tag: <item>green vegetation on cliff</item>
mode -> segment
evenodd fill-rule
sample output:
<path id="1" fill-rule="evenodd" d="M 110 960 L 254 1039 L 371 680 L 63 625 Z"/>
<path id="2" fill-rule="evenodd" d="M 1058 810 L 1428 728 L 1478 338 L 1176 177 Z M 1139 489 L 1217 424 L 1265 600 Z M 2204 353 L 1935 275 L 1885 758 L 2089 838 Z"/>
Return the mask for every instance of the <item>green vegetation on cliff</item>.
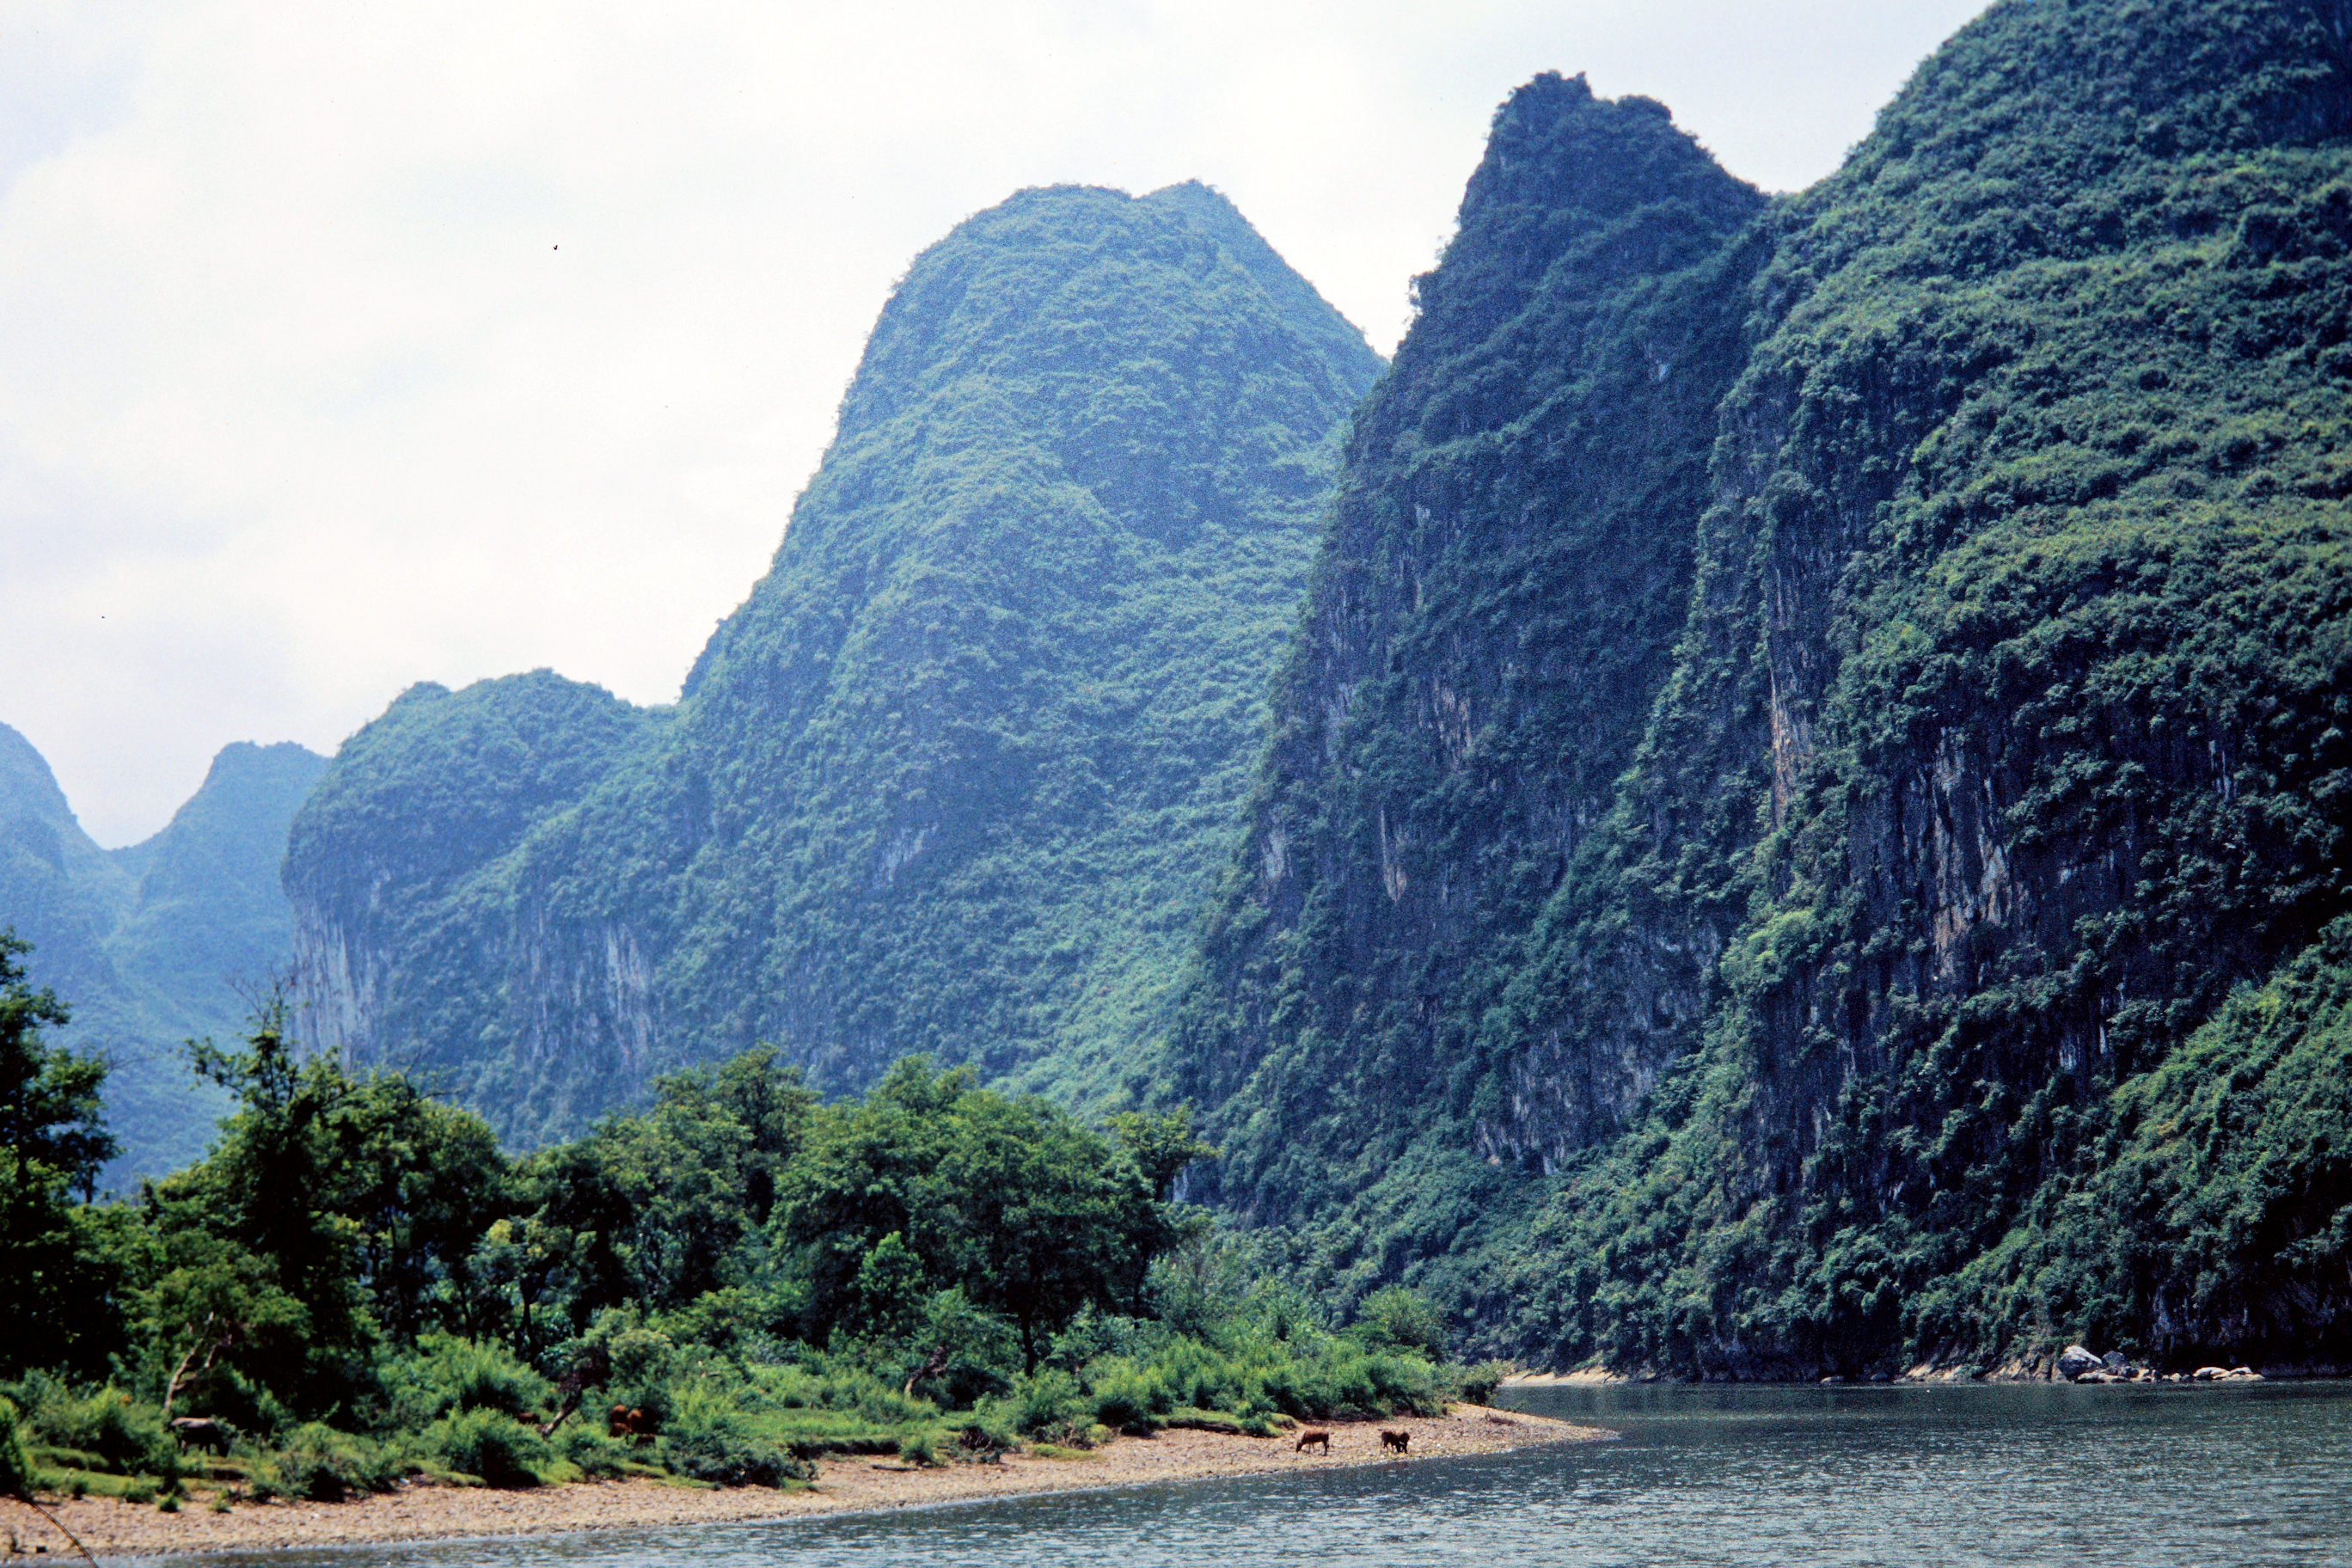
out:
<path id="1" fill-rule="evenodd" d="M 2209 1110 L 2191 1160 L 2172 1120 L 2266 1084 L 2273 1054 L 2293 1056 L 2276 1115 L 2351 1093 L 2343 1060 L 2254 1028 L 2231 993 L 2301 954 L 2349 906 L 2352 422 L 2352 18 L 2339 4 L 2001 4 L 1928 62 L 1842 171 L 1720 251 L 1739 298 L 1695 289 L 1676 317 L 1689 334 L 1733 310 L 1745 339 L 1708 423 L 1713 455 L 1698 501 L 1652 524 L 1687 542 L 1694 566 L 1671 661 L 1646 667 L 1639 732 L 1608 731 L 1631 765 L 1531 921 L 1475 954 L 1491 973 L 1475 992 L 1368 996 L 1370 977 L 1425 973 L 1444 952 L 1434 922 L 1343 967 L 1317 957 L 1318 908 L 1474 899 L 1508 866 L 1459 840 L 1418 865 L 1394 832 L 1481 782 L 1461 735 L 1522 721 L 1446 679 L 1459 654 L 1372 623 L 1322 574 L 1307 624 L 1360 637 L 1355 664 L 1431 694 L 1339 731 L 1363 773 L 1277 761 L 1219 919 L 1258 926 L 1213 942 L 1187 1019 L 1188 1089 L 1223 1092 L 1224 1188 L 1274 1218 L 1302 1192 L 1305 1262 L 1344 1284 L 1422 1278 L 1465 1302 L 1493 1342 L 1546 1358 L 1744 1376 L 1857 1373 L 1934 1359 L 1985 1364 L 2082 1332 L 2166 1354 L 2352 1361 L 2343 1269 L 2349 1188 L 2328 1130 L 2287 1154 L 2253 1112 Z M 1522 266 L 1539 221 L 1479 241 L 1475 181 L 1461 235 L 1423 291 Z M 1358 443 L 1340 486 L 1403 519 L 1423 498 L 1410 458 Z M 1427 309 L 1398 359 L 1406 363 L 1480 355 L 1490 322 Z M 1602 632 L 1647 596 L 1610 602 L 1556 568 L 1533 591 Z M 1560 98 L 1527 89 L 1498 117 L 1493 162 L 1514 163 Z M 1249 886 L 1284 859 L 1335 881 L 1290 908 Z M 1280 733 L 1326 724 L 1329 692 L 1292 680 L 1277 714 Z M 1427 611 L 1478 578 L 1457 572 L 1387 592 Z M 1409 560 L 1402 520 L 1356 554 Z M 1500 447 L 1515 426 L 1501 416 L 1454 431 Z M 2323 994 L 2314 955 L 2277 995 Z M 1486 657 L 1504 658 L 1523 621 L 1497 616 Z M 1484 476 L 1493 489 L 1532 468 L 1523 457 Z M 1439 414 L 1461 371 L 1416 404 Z M 1662 198 L 1672 184 L 1618 151 Z M 1360 1160 L 1362 1126 L 1394 1130 Z"/>
<path id="2" fill-rule="evenodd" d="M 770 574 L 711 640 L 675 709 L 642 713 L 546 675 L 407 698 L 348 747 L 294 839 L 306 1029 L 361 1059 L 413 1066 L 522 1142 L 574 1132 L 667 1071 L 771 1041 L 826 1093 L 867 1088 L 910 1053 L 1104 1109 L 1191 1096 L 1223 1152 L 1181 1186 L 1262 1228 L 1253 1253 L 1347 1300 L 1402 1279 L 1450 1302 L 1480 1342 L 1535 1357 L 1713 1375 L 1820 1375 L 2032 1357 L 2081 1334 L 2160 1356 L 2352 1363 L 2340 1012 L 2352 869 L 2352 13 L 2342 0 L 2003 0 L 1926 64 L 1837 175 L 1772 202 L 1727 174 L 1655 105 L 1543 76 L 1507 102 L 1399 359 L 1326 455 L 1376 362 L 1213 193 L 1024 192 L 920 257 L 887 308 Z M 924 1261 L 915 1233 L 845 1216 L 838 1300 Z"/>
<path id="3" fill-rule="evenodd" d="M 1264 734 L 1264 686 L 1302 591 L 1328 478 L 1330 437 L 1380 368 L 1378 359 L 1218 195 L 1191 184 L 1137 198 L 1101 189 L 1029 190 L 971 219 L 915 261 L 877 323 L 824 465 L 797 504 L 770 574 L 710 639 L 674 710 L 640 714 L 547 674 L 405 698 L 347 745 L 293 836 L 287 880 L 299 912 L 304 1029 L 327 1047 L 418 1069 L 526 1142 L 575 1131 L 668 1068 L 771 1041 L 829 1090 L 860 1087 L 914 1052 L 1107 1102 L 1134 1094 Z"/>
<path id="4" fill-rule="evenodd" d="M 1179 1051 L 1187 1093 L 1234 1107 L 1220 1177 L 1224 1200 L 1262 1219 L 1312 1214 L 1388 1173 L 1412 1229 L 1439 1251 L 1495 1217 L 1496 1194 L 1469 1143 L 1480 1069 L 1475 1034 L 1507 982 L 1520 937 L 1603 817 L 1668 662 L 1690 594 L 1694 514 L 1704 505 L 1714 409 L 1740 365 L 1741 289 L 1759 253 L 1739 238 L 1763 205 L 1646 100 L 1597 100 L 1582 81 L 1541 77 L 1505 106 L 1440 268 L 1417 284 L 1420 316 L 1393 368 L 1358 416 L 1308 609 L 1276 690 L 1278 727 L 1246 847 L 1213 905 L 1204 967 Z M 1622 1084 L 1591 1085 L 1591 1120 L 1606 1127 Z"/>

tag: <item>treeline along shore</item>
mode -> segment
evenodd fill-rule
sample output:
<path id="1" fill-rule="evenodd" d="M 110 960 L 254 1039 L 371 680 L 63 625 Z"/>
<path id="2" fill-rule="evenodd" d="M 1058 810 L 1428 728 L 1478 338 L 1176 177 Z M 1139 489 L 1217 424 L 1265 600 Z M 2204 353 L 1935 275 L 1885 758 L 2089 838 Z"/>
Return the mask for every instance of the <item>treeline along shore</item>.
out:
<path id="1" fill-rule="evenodd" d="M 118 1550 L 148 1550 L 738 1517 L 1505 1446 L 1574 1429 L 1454 1407 L 1486 1396 L 1506 1369 L 1449 1363 L 1439 1315 L 1405 1289 L 1377 1293 L 1343 1326 L 1313 1297 L 1255 1272 L 1243 1249 L 1169 1194 L 1181 1168 L 1207 1152 L 1184 1110 L 1088 1126 L 1042 1100 L 1009 1098 L 911 1058 L 863 1098 L 826 1105 L 766 1049 L 662 1079 L 645 1110 L 606 1118 L 583 1137 L 512 1159 L 473 1113 L 440 1103 L 399 1072 L 360 1073 L 289 1045 L 281 1005 L 266 1002 L 243 1042 L 190 1047 L 195 1068 L 236 1098 L 205 1158 L 124 1198 L 93 1194 L 110 1146 L 100 1106 L 104 1064 L 47 1041 L 69 1008 L 26 979 L 23 942 L 0 936 L 0 1174 L 8 1290 L 0 1294 L 0 1489 L 31 1505 L 12 1526 L 20 1543 L 76 1521 Z M 523 1504 L 506 1496 L 580 1482 L 643 1483 Z M 681 1500 L 751 1488 L 758 1501 Z M 398 1499 L 341 1514 L 315 1505 Z"/>

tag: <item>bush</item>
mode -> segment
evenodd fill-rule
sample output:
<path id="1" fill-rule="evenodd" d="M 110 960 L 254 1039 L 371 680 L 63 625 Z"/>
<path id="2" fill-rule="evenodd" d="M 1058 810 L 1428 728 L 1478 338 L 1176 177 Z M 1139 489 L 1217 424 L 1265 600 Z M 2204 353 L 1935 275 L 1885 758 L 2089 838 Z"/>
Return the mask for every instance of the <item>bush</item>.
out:
<path id="1" fill-rule="evenodd" d="M 1005 1406 L 1015 1431 L 1029 1436 L 1066 1433 L 1087 1413 L 1079 1380 L 1069 1373 L 1050 1366 L 1018 1380 Z"/>
<path id="2" fill-rule="evenodd" d="M 17 1408 L 12 1401 L 0 1396 L 0 1495 L 29 1499 L 34 1489 L 32 1469 L 22 1442 Z"/>
<path id="3" fill-rule="evenodd" d="M 430 1335 L 420 1341 L 418 1352 L 395 1363 L 388 1373 L 395 1424 L 409 1428 L 422 1426 L 452 1414 L 482 1411 L 499 1413 L 510 1418 L 548 1408 L 554 1393 L 549 1382 L 502 1347 L 446 1335 Z"/>
<path id="4" fill-rule="evenodd" d="M 1467 1366 L 1451 1367 L 1444 1370 L 1453 1376 L 1454 1397 L 1480 1405 L 1489 1404 L 1501 1382 L 1514 1372 L 1512 1363 L 1490 1360 Z"/>
<path id="5" fill-rule="evenodd" d="M 724 1486 L 758 1485 L 776 1488 L 788 1479 L 813 1479 L 814 1468 L 785 1447 L 754 1429 L 747 1418 L 709 1385 L 697 1383 L 679 1389 L 662 1442 L 671 1467 L 692 1479 Z"/>
<path id="6" fill-rule="evenodd" d="M 119 1473 L 152 1472 L 170 1479 L 178 1475 L 177 1447 L 164 1426 L 160 1408 L 139 1402 L 110 1384 L 76 1396 L 62 1382 L 37 1373 L 27 1377 L 22 1386 L 30 1402 L 26 1422 L 36 1442 L 76 1451 Z"/>
<path id="7" fill-rule="evenodd" d="M 434 1422 L 416 1440 L 416 1451 L 445 1467 L 499 1487 L 537 1486 L 554 1455 L 548 1442 L 535 1428 L 499 1410 L 479 1407 L 453 1412 Z"/>
<path id="8" fill-rule="evenodd" d="M 954 1458 L 969 1462 L 998 1463 L 1003 1454 L 1018 1447 L 1017 1439 L 1009 1418 L 999 1410 L 980 1409 L 953 1427 Z"/>
<path id="9" fill-rule="evenodd" d="M 282 1496 L 333 1502 L 354 1493 L 391 1489 L 402 1468 L 383 1445 L 313 1422 L 296 1427 L 281 1448 L 256 1468 L 255 1497 Z"/>
<path id="10" fill-rule="evenodd" d="M 1444 1319 L 1435 1307 L 1418 1292 L 1402 1285 L 1392 1285 L 1373 1292 L 1360 1304 L 1351 1333 L 1370 1349 L 1413 1352 L 1435 1360 L 1443 1356 L 1447 1337 Z"/>
<path id="11" fill-rule="evenodd" d="M 559 1458 L 591 1477 L 611 1477 L 625 1474 L 629 1462 L 628 1447 L 611 1437 L 594 1423 L 576 1417 L 557 1429 L 551 1440 Z"/>

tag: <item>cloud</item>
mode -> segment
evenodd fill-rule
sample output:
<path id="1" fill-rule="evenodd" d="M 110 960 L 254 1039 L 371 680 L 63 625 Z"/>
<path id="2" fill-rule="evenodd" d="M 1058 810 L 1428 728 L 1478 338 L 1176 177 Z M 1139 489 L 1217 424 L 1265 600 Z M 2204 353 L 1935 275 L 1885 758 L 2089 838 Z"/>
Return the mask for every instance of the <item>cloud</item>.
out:
<path id="1" fill-rule="evenodd" d="M 415 679 L 453 683 L 544 664 L 642 701 L 667 700 L 710 627 L 764 568 L 887 289 L 919 247 L 1019 186 L 1074 179 L 1141 190 L 1195 176 L 1225 189 L 1284 254 L 1386 350 L 1404 327 L 1406 280 L 1433 259 L 1498 98 L 1541 68 L 1587 69 L 1598 91 L 1660 97 L 1738 173 L 1778 189 L 1824 174 L 1920 58 L 1967 16 L 1967 5 L 1496 4 L 782 4 L 667 7 L 415 3 L 326 6 L 199 2 L 152 7 L 16 5 L 0 14 L 0 442 L 3 720 L 39 744 L 103 843 L 152 832 L 228 740 L 294 738 L 327 750 Z"/>

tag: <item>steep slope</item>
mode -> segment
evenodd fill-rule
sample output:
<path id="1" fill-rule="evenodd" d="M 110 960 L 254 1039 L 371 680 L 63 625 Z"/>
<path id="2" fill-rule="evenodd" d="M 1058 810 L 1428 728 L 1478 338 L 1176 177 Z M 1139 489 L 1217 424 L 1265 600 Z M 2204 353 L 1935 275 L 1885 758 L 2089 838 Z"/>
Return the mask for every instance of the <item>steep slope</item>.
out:
<path id="1" fill-rule="evenodd" d="M 1762 251 L 1745 237 L 1764 199 L 1724 172 L 1652 101 L 1596 100 L 1582 80 L 1543 76 L 1503 105 L 1441 266 L 1418 282 L 1419 315 L 1392 370 L 1358 417 L 1309 609 L 1277 693 L 1278 732 L 1240 863 L 1221 891 L 1179 1053 L 1188 1092 L 1225 1107 L 1222 1196 L 1262 1220 L 1306 1215 L 1379 1181 L 1416 1213 L 1400 1222 L 1438 1251 L 1493 1214 L 1498 1196 L 1470 1146 L 1470 1121 L 1486 1103 L 1477 1026 L 1511 977 L 1522 939 L 1603 817 L 1667 668 L 1686 607 L 1716 407 L 1741 367 L 1744 287 Z M 1576 1136 L 1604 1132 L 1642 1096 L 1654 1062 L 1588 1060 Z"/>
<path id="2" fill-rule="evenodd" d="M 1616 799 L 1487 988 L 1486 1010 L 1318 1005 L 1330 963 L 1252 975 L 1234 944 L 1212 947 L 1184 1041 L 1194 1083 L 1230 1089 L 1236 1065 L 1257 1072 L 1223 1114 L 1235 1148 L 1223 1185 L 1267 1215 L 1349 1150 L 1339 1129 L 1374 1117 L 1394 1132 L 1312 1215 L 1323 1265 L 1367 1279 L 1414 1273 L 1474 1301 L 1493 1342 L 1549 1357 L 1714 1375 L 1810 1375 L 2031 1357 L 2072 1334 L 2182 1354 L 2352 1361 L 2345 1258 L 2352 1192 L 2335 1121 L 2352 1091 L 2328 1003 L 2348 894 L 2352 407 L 2352 10 L 2339 4 L 2046 1 L 1998 5 L 1926 65 L 1840 174 L 1764 219 L 1761 261 L 1738 303 L 1748 343 L 1714 415 L 1707 487 L 1683 523 L 1695 550 L 1687 616 Z M 1340 867 L 1360 906 L 1386 896 L 1343 788 L 1324 784 L 1297 818 L 1329 825 L 1286 856 Z M 1440 691 L 1442 651 L 1391 635 L 1360 661 Z M 1459 900 L 1496 879 L 1490 860 L 1449 849 L 1408 874 Z M 1260 895 L 1225 906 L 1265 921 L 1248 950 L 1286 953 L 1313 929 Z M 1350 742 L 1358 755 L 1433 749 L 1434 725 L 1393 719 Z M 1384 1107 L 1392 1062 L 1446 1092 L 1415 1121 Z M 1518 265 L 1507 242 L 1482 261 L 1466 211 L 1441 271 Z M 1402 473 L 1352 461 L 1344 487 L 1409 498 Z M 1282 732 L 1318 722 L 1310 689 L 1292 684 Z M 2233 986 L 2280 977 L 2206 1026 Z M 1400 973 L 1427 963 L 1434 941 L 1382 960 Z M 2265 995 L 2296 1016 L 2258 1027 Z M 2267 1100 L 2296 1131 L 2258 1127 Z"/>
<path id="3" fill-rule="evenodd" d="M 188 1074 L 181 1047 L 190 1037 L 232 1036 L 246 1017 L 248 992 L 287 968 L 291 959 L 291 915 L 278 880 L 288 826 L 327 761 L 299 745 L 234 743 L 216 755 L 203 784 L 162 831 L 135 847 L 103 851 L 83 832 L 44 760 L 18 732 L 0 725 L 0 921 L 37 945 L 27 963 L 36 984 L 51 986 L 73 1006 L 73 1022 L 58 1037 L 79 1049 L 100 1051 L 113 1066 L 106 1088 L 109 1123 L 121 1147 L 109 1181 L 169 1171 L 201 1154 L 227 1101 Z"/>
<path id="4" fill-rule="evenodd" d="M 919 1050 L 1068 1091 L 1116 1097 L 1171 990 L 1263 733 L 1263 683 L 1301 594 L 1329 470 L 1328 437 L 1380 369 L 1375 355 L 1214 192 L 1188 184 L 1141 198 L 1081 187 L 1028 191 L 971 219 L 916 260 L 881 316 L 842 407 L 836 440 L 794 511 L 771 572 L 704 649 L 674 711 L 608 719 L 627 742 L 583 751 L 569 719 L 529 732 L 509 719 L 525 689 L 493 686 L 400 705 L 349 744 L 294 837 L 287 883 L 300 913 L 305 997 L 322 1044 L 439 1073 L 512 1137 L 552 1136 L 634 1095 L 652 1070 L 770 1039 L 834 1089 L 863 1084 L 896 1056 Z M 552 754 L 587 753 L 576 795 L 530 785 Z M 502 734 L 495 747 L 457 735 L 459 707 Z M 497 831 L 469 825 L 497 801 Z"/>
<path id="5" fill-rule="evenodd" d="M 1580 1187 L 1559 1213 L 1568 1255 L 1613 1276 L 1606 1314 L 1559 1324 L 1563 1340 L 1622 1359 L 1727 1373 L 1863 1371 L 1916 1358 L 1984 1363 L 2048 1350 L 2052 1334 L 2159 1343 L 2164 1324 L 2107 1314 L 2022 1262 L 2053 1227 L 2105 1231 L 2076 1195 L 2108 1169 L 2117 1110 L 2231 990 L 2302 951 L 2347 904 L 2347 490 L 2351 92 L 2342 7 L 2119 4 L 1999 6 L 1929 62 L 1843 172 L 1792 208 L 1759 291 L 1759 347 L 1726 408 L 1688 647 L 1630 788 L 1612 875 L 1670 900 L 1632 944 L 1590 918 L 1567 922 L 1528 977 L 1527 1005 L 1572 975 L 1599 979 L 1620 1016 L 1633 951 L 1712 958 L 1713 1003 L 1693 1058 L 1633 1144 L 1644 1155 Z M 2241 1356 L 2352 1352 L 2342 1292 L 2295 1305 L 2294 1333 L 2207 1315 L 2169 1333 Z M 1542 1112 L 1496 1122 L 1496 1138 L 1540 1146 L 1550 1130 Z M 2352 1194 L 2342 1189 L 2305 1222 L 2324 1236 Z"/>

